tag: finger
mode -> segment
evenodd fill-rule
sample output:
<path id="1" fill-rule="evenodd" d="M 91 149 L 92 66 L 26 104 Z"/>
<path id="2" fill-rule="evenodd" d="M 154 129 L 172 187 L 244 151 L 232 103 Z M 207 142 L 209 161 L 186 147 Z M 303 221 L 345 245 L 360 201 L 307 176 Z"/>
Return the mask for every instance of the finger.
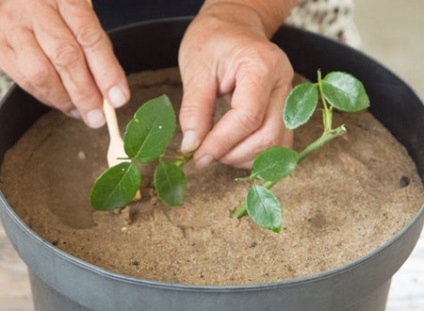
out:
<path id="1" fill-rule="evenodd" d="M 262 74 L 254 70 L 250 71 L 250 67 L 240 72 L 236 87 L 232 97 L 232 107 L 221 119 L 207 136 L 199 149 L 196 153 L 194 159 L 198 167 L 201 168 L 208 166 L 212 161 L 217 160 L 230 151 L 233 147 L 252 133 L 262 126 L 263 120 L 268 107 L 270 94 L 271 90 L 265 81 L 270 80 L 266 78 L 266 73 Z"/>
<path id="2" fill-rule="evenodd" d="M 95 81 L 103 96 L 108 99 L 111 104 L 117 108 L 125 104 L 129 99 L 130 93 L 125 74 L 114 54 L 112 46 L 109 39 L 103 30 L 88 0 L 73 1 L 67 0 L 60 2 L 59 10 L 65 22 L 71 30 L 82 49 L 90 71 Z"/>
<path id="3" fill-rule="evenodd" d="M 1 63 L 1 67 L 25 90 L 30 93 L 41 102 L 58 109 L 70 115 L 77 116 L 70 98 L 61 81 L 57 73 L 44 53 L 35 38 L 33 32 L 25 28 L 17 27 L 8 33 L 7 42 L 3 42 L 1 54 L 3 59 L 9 60 Z"/>
<path id="4" fill-rule="evenodd" d="M 188 71 L 187 75 L 182 74 L 183 86 L 184 90 L 179 118 L 181 127 L 183 134 L 183 138 L 181 146 L 181 151 L 184 153 L 190 152 L 194 150 L 198 147 L 212 127 L 217 90 L 216 82 L 211 75 L 207 74 L 208 70 L 203 70 L 199 72 L 192 72 Z"/>
<path id="5" fill-rule="evenodd" d="M 255 144 L 260 143 L 264 136 L 258 135 L 256 141 L 253 140 L 245 141 L 236 149 L 232 152 L 220 159 L 220 163 L 226 164 L 232 166 L 236 168 L 251 169 L 255 158 L 259 153 L 263 151 L 272 146 L 279 146 L 291 148 L 293 144 L 293 131 L 289 130 L 283 130 L 279 139 L 280 143 L 272 144 L 266 147 L 260 148 L 255 148 L 256 152 L 252 152 L 251 146 Z M 239 157 L 238 154 L 243 154 L 243 157 Z"/>
<path id="6" fill-rule="evenodd" d="M 239 168 L 250 168 L 253 161 L 257 154 L 272 146 L 282 146 L 291 147 L 293 143 L 293 132 L 285 129 L 282 117 L 282 113 L 285 99 L 289 93 L 290 87 L 281 87 L 275 89 L 272 93 L 269 108 L 264 119 L 263 126 L 236 146 L 229 152 L 220 159 L 220 162 Z"/>
<path id="7" fill-rule="evenodd" d="M 58 73 L 62 82 L 72 101 L 78 109 L 87 125 L 93 128 L 104 126 L 105 120 L 101 107 L 102 101 L 102 97 L 90 72 L 88 67 L 82 50 L 67 26 L 62 19 L 57 13 L 55 8 L 50 6 L 44 6 L 39 9 L 40 16 L 34 22 L 34 33 L 41 47 Z"/>

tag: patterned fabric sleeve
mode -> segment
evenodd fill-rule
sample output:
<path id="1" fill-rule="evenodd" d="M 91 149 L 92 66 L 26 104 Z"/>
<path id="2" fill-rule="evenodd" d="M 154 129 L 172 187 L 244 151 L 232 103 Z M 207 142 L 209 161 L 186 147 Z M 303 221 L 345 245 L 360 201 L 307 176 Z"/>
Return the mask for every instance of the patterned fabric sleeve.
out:
<path id="1" fill-rule="evenodd" d="M 359 48 L 361 44 L 361 41 L 353 18 L 354 8 L 353 0 L 303 0 L 292 12 L 290 16 L 286 20 L 286 24 L 310 31 L 318 33 L 335 40 L 346 44 L 355 48 Z"/>

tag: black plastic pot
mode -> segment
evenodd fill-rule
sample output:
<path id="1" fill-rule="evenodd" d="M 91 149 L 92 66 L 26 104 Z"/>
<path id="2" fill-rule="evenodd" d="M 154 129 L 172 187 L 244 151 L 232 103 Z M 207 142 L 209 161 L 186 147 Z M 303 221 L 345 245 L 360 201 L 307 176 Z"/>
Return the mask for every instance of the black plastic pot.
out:
<path id="1" fill-rule="evenodd" d="M 361 259 L 335 270 L 305 278 L 275 283 L 244 286 L 191 286 L 147 281 L 109 272 L 70 256 L 43 240 L 20 220 L 4 197 L 0 195 L 0 214 L 9 238 L 29 268 L 36 310 L 40 311 L 93 310 L 99 311 L 134 310 L 163 311 L 173 310 L 188 311 L 234 310 L 339 311 L 384 311 L 391 278 L 409 256 L 419 237 L 424 222 L 424 206 L 404 229 L 384 245 Z M 372 102 L 372 112 L 396 137 L 406 147 L 417 166 L 420 176 L 424 180 L 424 108 L 420 100 L 406 84 L 389 71 L 371 59 L 356 51 L 316 35 L 291 28 L 282 28 L 273 39 L 288 53 L 295 70 L 314 80 L 316 71 L 320 67 L 324 73 L 333 70 L 348 71 L 364 82 Z M 177 52 L 180 41 L 189 19 L 177 19 L 142 23 L 115 30 L 110 33 L 118 57 L 128 73 L 177 65 Z M 18 88 L 14 88 L 0 105 L 0 163 L 5 153 L 46 109 Z"/>

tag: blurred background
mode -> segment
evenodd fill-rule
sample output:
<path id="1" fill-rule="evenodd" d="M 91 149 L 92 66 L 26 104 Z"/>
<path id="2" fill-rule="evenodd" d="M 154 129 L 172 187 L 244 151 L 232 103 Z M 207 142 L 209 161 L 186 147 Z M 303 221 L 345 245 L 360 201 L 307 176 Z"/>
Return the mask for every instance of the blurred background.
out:
<path id="1" fill-rule="evenodd" d="M 355 0 L 355 13 L 357 25 L 362 39 L 362 51 L 387 67 L 411 85 L 411 86 L 422 99 L 424 98 L 424 17 L 424 0 L 401 1 L 397 0 Z M 8 241 L 0 223 L 0 311 L 33 311 L 30 288 L 26 268 Z M 394 276 L 387 307 L 387 311 L 413 311 L 424 310 L 424 235 L 423 233 L 412 255 L 396 275 Z"/>
<path id="2" fill-rule="evenodd" d="M 424 63 L 423 59 L 424 53 L 424 20 L 422 16 L 424 13 L 424 1 L 420 0 L 397 1 L 395 0 L 376 0 L 372 1 L 360 0 L 354 0 L 355 4 L 355 18 L 362 40 L 362 50 L 367 54 L 386 66 L 405 80 L 410 84 L 422 99 L 424 95 Z"/>

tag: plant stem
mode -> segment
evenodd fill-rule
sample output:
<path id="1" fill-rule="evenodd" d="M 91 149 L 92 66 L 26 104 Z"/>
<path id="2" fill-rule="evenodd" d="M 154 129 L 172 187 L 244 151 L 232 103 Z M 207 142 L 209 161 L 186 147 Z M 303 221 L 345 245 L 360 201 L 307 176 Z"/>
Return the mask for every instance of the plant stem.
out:
<path id="1" fill-rule="evenodd" d="M 318 87 L 320 92 L 321 100 L 323 107 L 323 116 L 324 132 L 329 131 L 331 131 L 332 127 L 332 106 L 328 107 L 328 105 L 325 98 L 322 86 L 322 81 L 321 72 L 319 69 L 317 72 L 317 79 Z"/>
<path id="2" fill-rule="evenodd" d="M 232 215 L 231 217 L 234 219 L 236 219 L 240 218 L 247 212 L 246 203 L 243 203 Z"/>
<path id="3" fill-rule="evenodd" d="M 310 154 L 316 150 L 321 147 L 326 143 L 346 133 L 346 128 L 342 125 L 338 127 L 338 128 L 324 132 L 321 137 L 316 140 L 304 149 L 299 155 L 298 164 L 303 160 Z M 247 211 L 245 202 L 232 214 L 232 218 L 238 219 L 244 215 Z M 262 186 L 268 189 L 272 188 L 278 181 L 266 181 Z"/>
<path id="4" fill-rule="evenodd" d="M 192 159 L 194 155 L 194 151 L 186 154 L 180 155 L 177 156 L 175 161 L 174 164 L 179 167 L 181 167 L 185 164 L 190 160 Z"/>
<path id="5" fill-rule="evenodd" d="M 235 181 L 240 182 L 251 181 L 252 179 L 252 177 L 250 176 L 246 177 L 241 177 L 235 178 Z"/>
<path id="6" fill-rule="evenodd" d="M 330 130 L 324 132 L 321 137 L 316 140 L 308 146 L 299 154 L 299 158 L 298 163 L 299 163 L 306 157 L 311 153 L 321 147 L 327 142 L 328 142 L 346 133 L 346 129 L 344 125 L 342 125 L 338 127 L 338 128 Z"/>

